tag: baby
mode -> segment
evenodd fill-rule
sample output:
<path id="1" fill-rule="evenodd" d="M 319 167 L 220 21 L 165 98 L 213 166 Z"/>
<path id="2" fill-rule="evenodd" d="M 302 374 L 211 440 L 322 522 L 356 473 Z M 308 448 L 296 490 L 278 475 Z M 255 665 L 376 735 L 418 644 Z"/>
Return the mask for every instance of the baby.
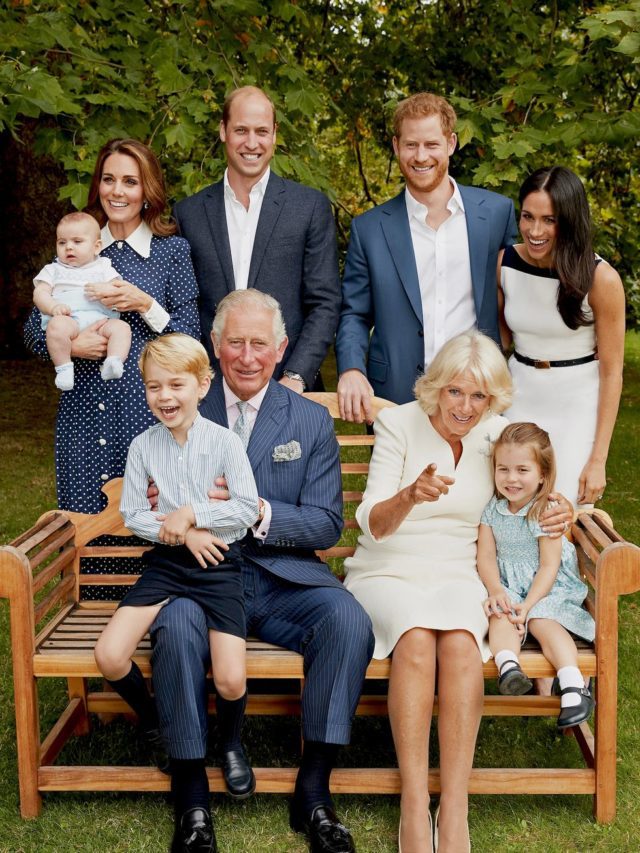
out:
<path id="1" fill-rule="evenodd" d="M 112 266 L 108 258 L 98 257 L 101 247 L 100 230 L 97 221 L 87 213 L 75 212 L 62 217 L 58 225 L 56 235 L 57 257 L 55 262 L 45 266 L 34 279 L 34 303 L 42 314 L 42 327 L 46 332 L 47 347 L 56 370 L 55 384 L 62 391 L 72 390 L 74 383 L 74 368 L 71 359 L 72 342 L 83 329 L 97 321 L 107 319 L 97 331 L 107 339 L 107 356 L 101 369 L 101 375 L 104 380 L 121 378 L 123 371 L 123 363 L 128 356 L 131 342 L 131 329 L 127 323 L 119 319 L 119 312 L 106 307 L 97 299 L 89 300 L 84 293 L 85 284 L 110 282 L 121 278 Z"/>

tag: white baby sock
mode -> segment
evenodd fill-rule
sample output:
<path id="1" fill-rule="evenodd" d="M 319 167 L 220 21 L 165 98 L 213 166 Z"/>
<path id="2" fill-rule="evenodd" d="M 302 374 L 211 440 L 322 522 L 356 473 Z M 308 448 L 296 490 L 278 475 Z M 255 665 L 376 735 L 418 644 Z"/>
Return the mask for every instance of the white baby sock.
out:
<path id="1" fill-rule="evenodd" d="M 503 650 L 498 652 L 494 656 L 495 662 L 499 672 L 501 674 L 505 673 L 509 671 L 519 664 L 518 656 L 511 650 Z"/>
<path id="2" fill-rule="evenodd" d="M 579 669 L 573 666 L 567 666 L 559 669 L 557 674 L 561 690 L 569 687 L 584 688 L 584 679 Z M 577 706 L 581 700 L 580 694 L 571 692 L 561 696 L 561 708 Z"/>
<path id="3" fill-rule="evenodd" d="M 116 356 L 108 356 L 104 362 L 101 369 L 101 376 L 104 381 L 122 378 L 124 368 L 122 360 Z"/>
<path id="4" fill-rule="evenodd" d="M 55 384 L 61 391 L 67 391 L 73 389 L 74 385 L 74 367 L 72 362 L 70 362 L 65 364 L 56 366 L 55 369 L 56 373 Z"/>

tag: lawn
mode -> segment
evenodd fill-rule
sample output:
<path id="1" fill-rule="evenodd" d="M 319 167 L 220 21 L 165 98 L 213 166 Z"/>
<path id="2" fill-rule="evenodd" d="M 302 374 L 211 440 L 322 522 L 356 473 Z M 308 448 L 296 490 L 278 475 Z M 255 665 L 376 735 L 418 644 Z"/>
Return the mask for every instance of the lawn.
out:
<path id="1" fill-rule="evenodd" d="M 621 605 L 618 772 L 618 815 L 613 825 L 599 826 L 593 822 L 589 797 L 471 797 L 470 825 L 474 851 L 631 851 L 639 848 L 640 826 L 637 804 L 640 793 L 640 688 L 636 677 L 640 649 L 640 596 L 627 597 Z M 78 795 L 65 793 L 46 795 L 40 819 L 26 822 L 19 817 L 7 604 L 0 603 L 0 853 L 58 853 L 62 851 L 166 851 L 172 831 L 172 811 L 164 796 L 115 794 Z M 0 474 L 0 543 L 6 543 L 55 503 L 52 448 L 56 398 L 50 368 L 34 361 L 4 361 L 0 373 L 0 417 L 3 465 Z M 608 468 L 609 483 L 603 505 L 626 537 L 640 543 L 638 472 L 640 468 L 640 335 L 628 334 L 624 394 Z M 307 851 L 304 841 L 289 830 L 286 798 L 262 794 L 239 806 L 218 795 L 213 802 L 219 846 L 222 851 L 263 851 L 270 853 Z M 581 766 L 581 758 L 572 739 L 558 736 L 550 719 L 510 720 L 485 718 L 478 741 L 477 760 L 485 766 L 550 765 L 562 762 Z M 397 850 L 397 797 L 344 796 L 337 798 L 339 812 L 353 833 L 359 853 L 379 853 Z M 247 740 L 253 760 L 294 763 L 299 734 L 297 721 L 285 718 L 247 721 Z M 134 763 L 138 758 L 130 727 L 125 721 L 95 728 L 91 735 L 68 749 L 94 763 Z M 343 755 L 344 764 L 388 764 L 394 759 L 387 723 L 357 718 L 352 748 Z M 49 682 L 41 688 L 45 732 L 62 704 L 63 683 Z"/>

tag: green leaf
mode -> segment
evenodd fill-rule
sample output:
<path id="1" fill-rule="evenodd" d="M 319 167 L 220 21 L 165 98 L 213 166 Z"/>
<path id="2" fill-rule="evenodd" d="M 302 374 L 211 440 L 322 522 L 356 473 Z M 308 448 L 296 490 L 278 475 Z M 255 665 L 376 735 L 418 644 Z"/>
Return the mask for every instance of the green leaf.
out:
<path id="1" fill-rule="evenodd" d="M 164 135 L 168 145 L 171 146 L 176 145 L 181 148 L 188 151 L 192 148 L 198 132 L 194 124 L 187 119 L 183 118 L 173 125 L 165 129 Z"/>
<path id="2" fill-rule="evenodd" d="M 167 60 L 155 67 L 155 75 L 159 82 L 159 90 L 161 94 L 167 94 L 184 91 L 193 85 L 193 78 L 185 74 L 172 62 Z"/>

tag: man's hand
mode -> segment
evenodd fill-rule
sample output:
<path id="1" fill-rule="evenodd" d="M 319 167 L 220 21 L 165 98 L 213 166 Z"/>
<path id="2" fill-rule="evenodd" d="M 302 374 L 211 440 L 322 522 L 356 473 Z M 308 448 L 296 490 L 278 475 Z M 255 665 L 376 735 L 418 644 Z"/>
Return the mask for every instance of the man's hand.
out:
<path id="1" fill-rule="evenodd" d="M 545 511 L 541 514 L 539 519 L 542 530 L 552 538 L 557 538 L 568 531 L 573 520 L 574 514 L 574 510 L 572 505 L 564 496 L 559 493 L 551 493 L 549 496 L 549 502 Z"/>
<path id="2" fill-rule="evenodd" d="M 302 394 L 304 390 L 304 383 L 299 380 L 287 376 L 283 376 L 279 381 L 282 385 L 288 388 L 294 392 L 298 394 Z"/>
<path id="3" fill-rule="evenodd" d="M 337 389 L 340 417 L 346 421 L 358 423 L 365 421 L 370 424 L 373 422 L 373 411 L 371 405 L 371 400 L 374 395 L 372 387 L 363 373 L 357 369 L 350 369 L 341 374 L 338 383 Z"/>
<path id="4" fill-rule="evenodd" d="M 52 308 L 51 316 L 66 315 L 68 316 L 71 315 L 71 308 L 67 305 L 63 303 L 58 303 Z"/>
<path id="5" fill-rule="evenodd" d="M 105 319 L 96 322 L 87 327 L 74 338 L 71 343 L 71 356 L 75 358 L 81 358 L 91 360 L 101 360 L 106 356 L 107 348 L 107 338 L 100 331 L 109 318 L 105 317 Z"/>
<path id="6" fill-rule="evenodd" d="M 159 521 L 163 522 L 158 535 L 159 540 L 164 544 L 171 545 L 180 545 L 185 543 L 186 535 L 189 530 L 195 523 L 195 517 L 191 505 L 186 505 L 166 515 L 160 514 L 156 516 Z"/>
<path id="7" fill-rule="evenodd" d="M 416 480 L 409 488 L 412 501 L 415 504 L 426 502 L 436 502 L 443 494 L 447 494 L 449 490 L 449 486 L 455 484 L 455 479 L 445 475 L 436 475 L 436 469 L 437 467 L 435 463 L 431 463 L 423 471 Z"/>
<path id="8" fill-rule="evenodd" d="M 228 546 L 221 540 L 216 537 L 207 529 L 199 529 L 192 527 L 188 531 L 185 538 L 185 544 L 188 549 L 195 557 L 202 568 L 207 568 L 207 564 L 215 566 L 224 561 L 224 551 L 228 551 Z"/>

